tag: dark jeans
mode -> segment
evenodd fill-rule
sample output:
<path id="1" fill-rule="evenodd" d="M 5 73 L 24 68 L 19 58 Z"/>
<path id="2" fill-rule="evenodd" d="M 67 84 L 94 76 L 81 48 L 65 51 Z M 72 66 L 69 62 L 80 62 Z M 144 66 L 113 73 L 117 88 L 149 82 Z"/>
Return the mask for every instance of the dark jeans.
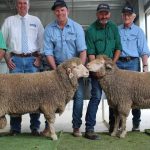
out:
<path id="1" fill-rule="evenodd" d="M 120 69 L 129 70 L 136 71 L 140 71 L 140 59 L 138 58 L 136 58 L 127 62 L 118 61 L 117 64 L 117 65 Z M 141 119 L 140 120 L 141 113 L 140 109 L 132 109 L 133 121 L 133 126 L 138 127 L 140 123 Z M 113 109 L 111 108 L 109 108 L 109 123 L 110 127 L 113 126 L 114 126 L 114 122 L 115 118 L 114 120 Z"/>
<path id="2" fill-rule="evenodd" d="M 94 127 L 96 123 L 96 115 L 100 101 L 101 100 L 102 90 L 97 80 L 93 78 L 91 78 L 91 85 L 92 87 L 91 92 L 91 96 L 88 106 L 86 114 L 86 118 L 85 119 L 86 123 L 85 126 L 86 124 L 86 129 L 84 130 L 89 131 L 94 131 Z"/>
<path id="3" fill-rule="evenodd" d="M 10 73 L 33 73 L 38 71 L 38 68 L 33 65 L 34 61 L 35 61 L 35 57 L 31 56 L 33 57 L 23 57 L 13 56 L 12 59 L 16 66 L 13 70 L 10 70 Z M 31 130 L 36 129 L 38 130 L 40 126 L 40 120 L 39 122 L 40 114 L 38 113 L 32 113 L 34 114 L 30 114 L 30 128 Z M 14 117 L 10 116 L 10 124 L 11 130 L 15 130 L 16 131 L 21 132 L 21 123 L 22 119 L 20 115 L 20 117 Z"/>
<path id="4" fill-rule="evenodd" d="M 74 96 L 73 101 L 74 99 L 73 104 L 73 111 L 72 115 L 73 121 L 72 119 L 73 128 L 80 128 L 80 127 L 82 123 L 82 119 L 81 121 L 82 115 L 83 106 L 84 92 L 84 85 L 83 78 L 82 78 L 78 80 L 79 85 L 78 88 Z"/>

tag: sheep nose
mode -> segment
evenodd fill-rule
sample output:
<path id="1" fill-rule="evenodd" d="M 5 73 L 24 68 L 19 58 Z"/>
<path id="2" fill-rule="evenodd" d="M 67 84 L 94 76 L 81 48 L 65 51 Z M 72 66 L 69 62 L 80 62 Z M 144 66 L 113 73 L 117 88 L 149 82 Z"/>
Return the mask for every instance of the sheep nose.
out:
<path id="1" fill-rule="evenodd" d="M 86 71 L 86 74 L 89 75 L 89 71 Z"/>

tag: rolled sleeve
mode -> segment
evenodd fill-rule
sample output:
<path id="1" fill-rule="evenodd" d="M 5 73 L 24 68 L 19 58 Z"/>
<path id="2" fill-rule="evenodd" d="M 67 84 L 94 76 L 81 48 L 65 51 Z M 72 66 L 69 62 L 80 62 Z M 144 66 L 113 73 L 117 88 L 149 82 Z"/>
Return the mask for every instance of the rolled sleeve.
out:
<path id="1" fill-rule="evenodd" d="M 91 54 L 94 55 L 96 54 L 95 45 L 93 41 L 93 40 L 92 36 L 88 30 L 86 32 L 85 38 L 86 38 L 87 52 L 90 56 Z"/>
<path id="2" fill-rule="evenodd" d="M 6 49 L 6 44 L 3 37 L 2 32 L 0 32 L 0 49 L 6 50 L 7 48 Z"/>
<path id="3" fill-rule="evenodd" d="M 77 39 L 76 40 L 77 50 L 80 52 L 87 49 L 85 41 L 85 37 L 84 30 L 83 31 L 82 27 L 78 27 L 77 32 Z"/>
<path id="4" fill-rule="evenodd" d="M 49 55 L 53 56 L 53 51 L 54 47 L 52 41 L 51 40 L 51 36 L 50 29 L 49 31 L 47 27 L 44 32 L 44 54 L 47 56 L 51 56 Z"/>
<path id="5" fill-rule="evenodd" d="M 141 30 L 140 29 L 138 36 L 138 48 L 140 56 L 146 55 L 150 56 L 150 50 L 149 50 L 147 42 L 143 31 Z"/>

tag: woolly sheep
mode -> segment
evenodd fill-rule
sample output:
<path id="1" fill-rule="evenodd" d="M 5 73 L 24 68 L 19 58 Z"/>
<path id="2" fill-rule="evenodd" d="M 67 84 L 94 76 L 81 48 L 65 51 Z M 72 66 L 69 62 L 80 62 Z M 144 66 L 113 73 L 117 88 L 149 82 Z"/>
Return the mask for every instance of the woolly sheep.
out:
<path id="1" fill-rule="evenodd" d="M 87 69 L 88 67 L 89 71 L 96 72 L 98 79 L 99 82 L 106 95 L 108 102 L 109 106 L 113 108 L 114 109 L 115 123 L 113 133 L 112 131 L 111 136 L 116 136 L 118 133 L 120 137 L 125 137 L 126 133 L 126 120 L 128 116 L 131 109 L 132 108 L 150 108 L 150 73 L 146 72 L 141 73 L 139 72 L 130 71 L 124 70 L 119 69 L 113 61 L 109 58 L 105 56 L 99 55 L 96 59 L 87 64 Z M 121 132 L 117 133 L 119 128 L 119 124 L 120 120 L 122 122 L 121 126 L 120 131 Z"/>
<path id="2" fill-rule="evenodd" d="M 6 125 L 6 121 L 5 114 L 14 115 L 22 115 L 20 114 L 39 112 L 43 113 L 49 125 L 49 131 L 46 135 L 50 137 L 54 140 L 57 140 L 57 136 L 55 132 L 54 126 L 55 116 L 55 112 L 62 114 L 64 110 L 66 105 L 73 97 L 78 85 L 78 78 L 83 77 L 88 77 L 89 73 L 85 66 L 81 62 L 80 58 L 74 58 L 65 62 L 58 66 L 56 70 L 50 71 L 46 71 L 41 73 L 23 74 L 0 74 L 0 128 L 4 128 Z"/>

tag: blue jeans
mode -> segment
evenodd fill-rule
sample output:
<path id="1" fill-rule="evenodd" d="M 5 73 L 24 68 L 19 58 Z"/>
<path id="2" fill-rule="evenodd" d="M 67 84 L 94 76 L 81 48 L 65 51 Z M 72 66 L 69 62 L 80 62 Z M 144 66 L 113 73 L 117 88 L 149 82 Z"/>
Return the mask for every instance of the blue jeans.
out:
<path id="1" fill-rule="evenodd" d="M 82 119 L 81 121 L 82 115 L 83 106 L 84 92 L 84 83 L 83 78 L 80 78 L 78 81 L 78 88 L 73 98 L 74 102 L 73 100 L 73 112 L 72 116 L 73 118 L 72 122 L 73 124 L 73 128 L 80 128 L 80 127 L 82 123 Z M 48 124 L 46 120 L 45 123 L 45 128 L 48 128 Z"/>
<path id="2" fill-rule="evenodd" d="M 141 69 L 140 68 L 140 59 L 138 58 L 136 58 L 129 61 L 125 62 L 120 61 L 117 61 L 117 66 L 121 69 L 134 71 L 138 71 L 138 73 Z M 141 113 L 140 109 L 132 109 L 133 121 L 133 126 L 138 127 L 140 123 L 141 119 L 140 120 Z M 109 124 L 111 124 L 109 125 L 114 124 L 114 119 L 113 112 L 112 108 L 108 108 L 110 109 L 109 114 Z"/>
<path id="3" fill-rule="evenodd" d="M 81 121 L 82 115 L 83 106 L 84 92 L 84 85 L 83 78 L 82 78 L 78 80 L 78 84 L 79 84 L 78 88 L 74 96 L 73 101 L 74 99 L 73 104 L 73 112 L 72 116 L 73 118 L 72 122 L 73 124 L 73 128 L 80 128 L 80 127 L 82 123 L 82 119 Z"/>
<path id="4" fill-rule="evenodd" d="M 16 66 L 13 70 L 10 70 L 10 73 L 31 73 L 38 72 L 38 68 L 33 65 L 34 61 L 35 61 L 35 57 L 23 57 L 13 56 L 12 59 Z M 21 132 L 21 123 L 22 119 L 20 115 L 20 117 L 16 117 L 10 116 L 10 121 L 11 131 L 14 130 L 18 132 Z M 35 129 L 38 130 L 40 126 L 40 120 L 39 122 L 40 114 L 38 113 L 33 113 L 31 114 L 30 115 L 30 129 L 33 130 Z"/>
<path id="5" fill-rule="evenodd" d="M 96 123 L 96 115 L 98 108 L 98 106 L 100 102 L 102 93 L 102 89 L 99 84 L 97 80 L 93 78 L 91 78 L 91 85 L 92 87 L 91 92 L 91 96 L 88 106 L 86 114 L 86 119 L 85 117 L 86 125 L 85 123 L 86 127 L 86 129 L 84 130 L 89 131 L 94 131 L 94 127 Z"/>

